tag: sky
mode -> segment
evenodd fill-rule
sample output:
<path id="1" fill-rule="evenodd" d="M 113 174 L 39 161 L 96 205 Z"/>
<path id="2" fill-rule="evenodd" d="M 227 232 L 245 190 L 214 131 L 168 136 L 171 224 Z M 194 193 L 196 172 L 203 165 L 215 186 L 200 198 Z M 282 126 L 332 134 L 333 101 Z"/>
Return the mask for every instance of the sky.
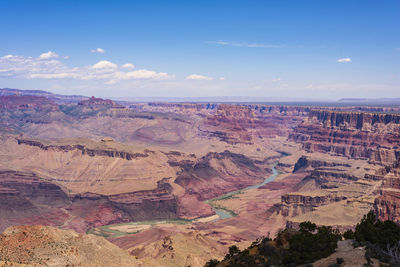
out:
<path id="1" fill-rule="evenodd" d="M 221 0 L 183 1 L 124 1 L 120 0 L 106 1 L 73 0 L 41 1 L 0 0 L 0 88 L 39 89 L 64 94 L 75 94 L 104 97 L 202 97 L 225 96 L 280 97 L 331 100 L 350 97 L 371 98 L 384 98 L 400 97 L 400 0 L 262 0 L 228 1 Z"/>

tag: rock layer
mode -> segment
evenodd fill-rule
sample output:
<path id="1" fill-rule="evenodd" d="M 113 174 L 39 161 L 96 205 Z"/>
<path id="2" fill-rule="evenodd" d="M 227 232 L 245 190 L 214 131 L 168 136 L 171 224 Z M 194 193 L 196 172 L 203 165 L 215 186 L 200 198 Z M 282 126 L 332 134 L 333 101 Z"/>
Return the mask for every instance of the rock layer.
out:
<path id="1" fill-rule="evenodd" d="M 170 184 L 160 183 L 158 188 L 154 190 L 142 191 L 108 196 L 90 193 L 81 194 L 73 196 L 69 196 L 57 185 L 44 181 L 32 173 L 23 173 L 12 171 L 0 171 L 0 210 L 2 215 L 0 218 L 0 229 L 4 229 L 10 225 L 30 223 L 31 224 L 40 224 L 58 226 L 75 229 L 80 232 L 84 232 L 93 227 L 116 223 L 141 220 L 177 218 L 178 212 L 178 207 L 176 198 L 171 193 L 171 189 Z"/>
<path id="2" fill-rule="evenodd" d="M 310 111 L 308 119 L 300 125 L 289 135 L 289 139 L 297 142 L 302 143 L 303 149 L 309 152 L 316 152 L 329 153 L 356 159 L 367 159 L 374 163 L 384 165 L 394 164 L 397 160 L 399 156 L 396 150 L 400 148 L 400 115 L 390 114 L 382 114 L 362 113 L 316 110 Z"/>
<path id="3" fill-rule="evenodd" d="M 50 150 L 61 151 L 66 152 L 76 150 L 81 150 L 82 155 L 97 156 L 115 157 L 124 159 L 129 160 L 140 157 L 148 157 L 148 154 L 144 153 L 132 153 L 125 151 L 121 151 L 111 148 L 106 149 L 96 148 L 89 148 L 83 144 L 60 145 L 46 144 L 40 141 L 29 139 L 17 138 L 18 144 L 21 144 L 38 147 L 44 150 Z M 151 151 L 146 151 L 149 152 Z"/>

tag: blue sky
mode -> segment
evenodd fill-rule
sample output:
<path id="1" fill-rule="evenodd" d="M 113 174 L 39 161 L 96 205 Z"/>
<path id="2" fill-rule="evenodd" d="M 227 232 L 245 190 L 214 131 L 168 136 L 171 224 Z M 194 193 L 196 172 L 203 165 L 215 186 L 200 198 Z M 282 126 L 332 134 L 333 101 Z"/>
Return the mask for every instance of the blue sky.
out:
<path id="1" fill-rule="evenodd" d="M 345 97 L 400 97 L 400 1 L 337 0 L 203 1 L 40 1 L 1 0 L 0 8 L 0 87 L 28 89 L 43 89 L 58 93 L 93 95 L 105 97 L 168 96 L 247 96 L 334 99 Z"/>

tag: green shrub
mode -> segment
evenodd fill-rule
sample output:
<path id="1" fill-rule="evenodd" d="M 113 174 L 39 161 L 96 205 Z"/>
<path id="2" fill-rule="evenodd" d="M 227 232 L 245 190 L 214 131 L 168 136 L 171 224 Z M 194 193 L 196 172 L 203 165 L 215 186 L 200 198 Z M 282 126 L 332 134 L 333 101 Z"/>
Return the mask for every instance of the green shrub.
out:
<path id="1" fill-rule="evenodd" d="M 316 225 L 309 222 L 304 223 L 300 224 L 300 231 L 292 237 L 289 241 L 289 249 L 285 253 L 283 259 L 283 263 L 287 264 L 292 263 L 299 264 L 310 263 L 322 258 L 326 257 L 333 253 L 337 247 L 337 243 L 341 238 L 340 234 L 335 231 L 333 231 L 331 227 L 324 226 L 316 228 Z M 313 232 L 316 230 L 315 235 Z"/>
<path id="2" fill-rule="evenodd" d="M 294 229 L 289 228 L 279 231 L 274 241 L 267 237 L 258 239 L 248 248 L 241 252 L 237 246 L 231 246 L 223 262 L 223 266 L 232 267 L 275 266 L 312 266 L 312 263 L 322 258 L 326 258 L 334 252 L 337 247 L 337 242 L 342 238 L 338 231 L 326 226 L 317 227 L 315 224 L 308 221 L 300 224 L 298 231 Z M 365 257 L 371 265 L 371 257 L 390 264 L 390 266 L 400 266 L 400 226 L 391 221 L 382 222 L 377 220 L 373 212 L 369 212 L 363 218 L 357 226 L 355 231 L 348 230 L 343 234 L 346 239 L 355 239 L 352 246 L 367 246 Z M 206 263 L 205 267 L 214 267 L 219 265 L 218 261 L 214 259 Z M 340 267 L 344 262 L 343 258 L 337 258 L 335 263 L 329 267 Z"/>
<path id="3" fill-rule="evenodd" d="M 219 262 L 217 259 L 212 259 L 208 261 L 205 265 L 205 267 L 217 267 Z"/>
<path id="4" fill-rule="evenodd" d="M 394 266 L 400 266 L 400 226 L 389 220 L 383 222 L 376 219 L 375 215 L 372 211 L 365 215 L 359 224 L 357 224 L 354 234 L 356 240 L 359 245 L 367 246 L 366 257 L 370 263 L 370 258 L 376 258 L 383 262 L 389 263 Z"/>
<path id="5" fill-rule="evenodd" d="M 354 232 L 350 229 L 346 231 L 345 232 L 343 235 L 344 238 L 347 239 L 354 239 L 355 237 Z"/>
<path id="6" fill-rule="evenodd" d="M 344 259 L 342 258 L 336 258 L 336 263 L 339 264 L 339 265 L 344 263 Z"/>
<path id="7" fill-rule="evenodd" d="M 400 239 L 400 226 L 393 222 L 388 220 L 383 222 L 377 221 L 375 215 L 372 211 L 365 215 L 359 224 L 357 224 L 355 233 L 354 234 L 356 241 L 361 242 L 369 242 L 373 244 L 377 245 L 382 249 L 387 249 L 388 245 L 391 246 L 395 246 Z"/>

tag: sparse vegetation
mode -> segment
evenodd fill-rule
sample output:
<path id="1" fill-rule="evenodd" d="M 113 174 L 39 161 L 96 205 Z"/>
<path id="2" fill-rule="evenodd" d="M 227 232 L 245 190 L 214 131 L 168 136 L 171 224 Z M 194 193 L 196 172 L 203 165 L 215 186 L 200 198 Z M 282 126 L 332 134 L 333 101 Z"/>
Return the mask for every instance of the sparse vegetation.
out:
<path id="1" fill-rule="evenodd" d="M 325 226 L 319 227 L 310 222 L 302 222 L 299 230 L 290 229 L 286 229 L 279 232 L 273 241 L 268 237 L 257 240 L 248 248 L 242 251 L 235 246 L 231 246 L 228 253 L 225 257 L 221 266 L 238 267 L 241 266 L 262 266 L 302 264 L 309 264 L 321 258 L 327 257 L 334 252 L 337 246 L 337 241 L 341 239 L 340 235 L 337 231 Z M 206 266 L 220 266 L 215 260 L 207 262 Z"/>
<path id="2" fill-rule="evenodd" d="M 333 253 L 337 247 L 337 242 L 342 238 L 338 231 L 334 231 L 331 227 L 322 226 L 317 228 L 317 226 L 310 222 L 304 222 L 300 224 L 300 228 L 299 232 L 292 236 L 289 240 L 289 249 L 284 253 L 283 262 L 287 264 L 292 263 L 301 264 L 310 263 L 322 258 L 326 257 Z"/>
<path id="3" fill-rule="evenodd" d="M 339 265 L 344 263 L 344 259 L 342 258 L 336 258 L 336 263 Z"/>
<path id="4" fill-rule="evenodd" d="M 345 231 L 343 235 L 344 238 L 347 239 L 354 239 L 354 233 L 353 231 L 349 229 L 350 230 Z"/>
<path id="5" fill-rule="evenodd" d="M 366 215 L 356 227 L 354 234 L 356 242 L 356 246 L 367 246 L 366 258 L 369 263 L 371 258 L 376 258 L 383 262 L 388 263 L 392 266 L 400 266 L 400 226 L 389 220 L 383 222 L 376 219 L 375 215 L 372 210 Z"/>
<path id="6" fill-rule="evenodd" d="M 208 261 L 205 265 L 205 267 L 216 267 L 218 265 L 219 261 L 216 259 L 212 259 Z"/>
<path id="7" fill-rule="evenodd" d="M 221 266 L 227 267 L 274 266 L 295 266 L 299 265 L 306 266 L 312 266 L 312 263 L 322 258 L 326 258 L 334 252 L 337 247 L 337 242 L 343 238 L 337 230 L 324 226 L 318 227 L 314 223 L 308 222 L 304 222 L 299 225 L 299 230 L 289 228 L 279 231 L 274 240 L 268 237 L 258 239 L 252 243 L 250 247 L 242 251 L 239 250 L 237 246 L 231 246 L 228 253 L 222 262 L 215 259 L 208 261 L 206 267 Z M 391 221 L 378 221 L 373 211 L 370 211 L 357 225 L 355 231 L 347 230 L 342 236 L 347 239 L 354 239 L 354 246 L 366 246 L 366 258 L 369 266 L 372 266 L 372 258 L 376 258 L 381 262 L 388 264 L 387 266 L 400 266 L 400 226 Z M 331 267 L 337 267 L 341 266 L 345 263 L 343 258 L 336 258 L 336 263 L 329 265 Z"/>

